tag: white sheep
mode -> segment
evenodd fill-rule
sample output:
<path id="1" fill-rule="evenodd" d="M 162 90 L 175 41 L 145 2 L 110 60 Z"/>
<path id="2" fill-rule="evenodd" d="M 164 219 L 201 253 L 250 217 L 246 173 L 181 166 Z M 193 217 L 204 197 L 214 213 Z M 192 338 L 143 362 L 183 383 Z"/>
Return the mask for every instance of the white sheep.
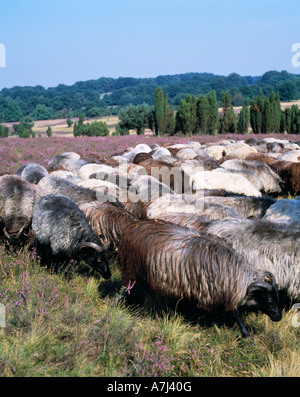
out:
<path id="1" fill-rule="evenodd" d="M 292 223 L 300 223 L 300 199 L 298 198 L 296 199 L 281 199 L 277 200 L 274 204 L 269 207 L 265 214 L 264 219 L 272 221 Z"/>
<path id="2" fill-rule="evenodd" d="M 207 217 L 211 219 L 222 219 L 228 217 L 238 217 L 238 215 L 234 209 L 217 204 L 213 203 L 208 203 L 203 199 L 197 197 L 193 195 L 184 195 L 176 194 L 172 195 L 166 194 L 154 200 L 152 203 L 149 203 L 146 212 L 148 218 L 158 218 L 162 215 L 172 213 L 191 213 L 196 214 Z"/>
<path id="3" fill-rule="evenodd" d="M 258 197 L 262 195 L 261 193 L 245 176 L 237 174 L 220 172 L 219 169 L 217 169 L 210 171 L 203 171 L 195 174 L 190 177 L 191 184 L 192 188 L 196 190 L 211 189 L 215 189 L 224 190 L 231 193 L 237 194 L 241 194 L 247 196 L 254 196 Z"/>
<path id="4" fill-rule="evenodd" d="M 277 160 L 282 160 L 295 162 L 299 162 L 300 156 L 300 150 L 293 150 L 286 153 L 280 154 L 277 157 L 276 155 Z"/>
<path id="5" fill-rule="evenodd" d="M 217 160 L 221 159 L 223 157 L 228 153 L 223 145 L 210 145 L 212 146 L 202 147 L 198 150 L 199 155 L 200 154 L 203 154 L 213 158 Z"/>
<path id="6" fill-rule="evenodd" d="M 182 160 L 191 160 L 196 157 L 198 153 L 197 152 L 195 149 L 191 148 L 182 148 L 184 149 L 180 149 L 177 153 L 176 156 Z"/>
<path id="7" fill-rule="evenodd" d="M 80 168 L 78 172 L 78 176 L 82 179 L 88 179 L 90 176 L 91 175 L 95 173 L 103 173 L 107 174 L 115 172 L 115 168 L 104 164 L 89 163 L 89 164 L 84 165 Z"/>
<path id="8" fill-rule="evenodd" d="M 260 161 L 247 160 L 237 159 L 228 160 L 221 164 L 221 168 L 226 168 L 224 169 L 231 170 L 250 171 L 259 181 L 262 186 L 265 193 L 280 193 L 282 190 L 281 185 L 283 182 L 279 176 L 265 163 Z M 253 182 L 252 178 L 251 180 L 252 184 Z"/>

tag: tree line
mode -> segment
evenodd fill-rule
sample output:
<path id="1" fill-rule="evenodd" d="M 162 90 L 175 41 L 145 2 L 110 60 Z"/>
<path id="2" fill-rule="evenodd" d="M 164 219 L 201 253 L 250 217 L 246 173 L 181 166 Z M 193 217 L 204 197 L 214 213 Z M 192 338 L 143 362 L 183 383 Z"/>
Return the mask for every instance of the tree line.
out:
<path id="1" fill-rule="evenodd" d="M 155 136 L 172 135 L 178 133 L 190 136 L 202 134 L 214 135 L 219 134 L 243 134 L 248 133 L 250 127 L 255 134 L 281 133 L 300 134 L 300 111 L 297 105 L 281 110 L 280 94 L 272 91 L 268 97 L 261 92 L 249 104 L 248 99 L 244 101 L 237 115 L 234 110 L 231 95 L 228 90 L 222 92 L 220 102 L 218 103 L 215 91 L 200 96 L 188 95 L 180 101 L 179 108 L 175 111 L 168 101 L 168 94 L 164 95 L 161 87 L 157 87 L 154 96 L 154 106 L 151 107 L 145 104 L 125 109 L 119 115 L 120 120 L 117 131 L 121 135 L 128 134 L 130 130 L 135 130 L 137 134 L 143 134 L 146 127 L 150 128 Z"/>
<path id="2" fill-rule="evenodd" d="M 173 135 L 177 133 L 189 136 L 203 134 L 213 135 L 218 133 L 222 134 L 233 133 L 243 134 L 247 133 L 250 126 L 254 133 L 260 134 L 267 133 L 299 133 L 299 125 L 298 120 L 299 114 L 299 110 L 297 105 L 281 110 L 280 97 L 278 93 L 271 92 L 269 96 L 265 96 L 262 92 L 249 103 L 246 99 L 238 114 L 235 113 L 232 102 L 232 98 L 228 90 L 222 92 L 221 97 L 220 104 L 218 103 L 215 91 L 211 91 L 208 95 L 201 95 L 198 97 L 191 95 L 187 95 L 185 99 L 182 99 L 176 112 L 168 102 L 168 94 L 164 96 L 162 88 L 158 87 L 155 91 L 154 98 L 154 106 L 150 107 L 145 104 L 134 107 L 130 107 L 122 111 L 119 116 L 120 122 L 118 126 L 118 132 L 121 134 L 128 134 L 130 130 L 135 130 L 137 134 L 143 134 L 146 127 L 150 128 L 155 135 Z M 219 112 L 219 104 L 222 108 Z"/>
<path id="3" fill-rule="evenodd" d="M 122 110 L 119 115 L 119 122 L 113 135 L 127 135 L 131 129 L 142 135 L 147 127 L 151 129 L 154 135 L 159 136 L 180 134 L 190 136 L 196 135 L 235 134 L 247 134 L 250 127 L 255 134 L 281 133 L 300 134 L 300 111 L 297 105 L 292 105 L 291 108 L 281 109 L 280 95 L 272 91 L 268 97 L 261 92 L 250 103 L 245 99 L 238 113 L 235 113 L 230 92 L 226 90 L 221 93 L 220 103 L 214 90 L 205 95 L 196 96 L 188 94 L 180 103 L 176 111 L 169 102 L 168 94 L 164 95 L 162 88 L 157 86 L 154 95 L 154 105 L 150 106 L 146 104 L 135 106 L 130 106 Z M 94 121 L 90 123 L 84 123 L 85 117 L 81 114 L 78 121 L 74 123 L 71 119 L 67 117 L 67 123 L 70 128 L 73 123 L 73 136 L 107 136 L 109 132 L 107 124 L 102 121 Z M 33 131 L 34 121 L 27 115 L 17 124 L 13 124 L 14 134 L 26 138 L 35 136 Z M 10 134 L 8 127 L 0 126 L 0 137 L 6 137 Z M 47 135 L 52 136 L 51 128 L 48 126 Z"/>
<path id="4" fill-rule="evenodd" d="M 211 91 L 215 91 L 218 103 L 221 101 L 222 92 L 228 90 L 231 96 L 233 106 L 242 106 L 245 100 L 251 101 L 261 92 L 268 97 L 272 91 L 279 93 L 281 101 L 300 99 L 300 76 L 286 72 L 269 71 L 261 76 L 241 76 L 236 73 L 232 73 L 227 76 L 217 75 L 210 73 L 189 73 L 173 75 L 159 76 L 155 78 L 100 78 L 95 80 L 81 81 L 69 86 L 60 83 L 57 87 L 45 88 L 41 86 L 3 88 L 0 92 L 0 122 L 18 122 L 28 115 L 33 120 L 42 120 L 72 117 L 78 117 L 82 114 L 86 118 L 92 118 L 110 115 L 118 115 L 121 111 L 129 106 L 138 106 L 144 104 L 152 107 L 156 88 L 161 87 L 164 93 L 168 94 L 168 101 L 173 108 L 177 110 L 182 99 L 189 95 L 198 97 L 202 95 L 207 96 Z"/>

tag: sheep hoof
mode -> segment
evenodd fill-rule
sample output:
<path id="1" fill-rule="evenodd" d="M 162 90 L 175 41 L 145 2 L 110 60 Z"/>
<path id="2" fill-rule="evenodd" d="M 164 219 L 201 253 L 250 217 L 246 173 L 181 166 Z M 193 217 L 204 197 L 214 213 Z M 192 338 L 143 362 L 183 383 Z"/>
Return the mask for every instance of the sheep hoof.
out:
<path id="1" fill-rule="evenodd" d="M 254 348 L 256 346 L 253 339 L 249 334 L 247 337 L 250 342 L 250 343 Z"/>

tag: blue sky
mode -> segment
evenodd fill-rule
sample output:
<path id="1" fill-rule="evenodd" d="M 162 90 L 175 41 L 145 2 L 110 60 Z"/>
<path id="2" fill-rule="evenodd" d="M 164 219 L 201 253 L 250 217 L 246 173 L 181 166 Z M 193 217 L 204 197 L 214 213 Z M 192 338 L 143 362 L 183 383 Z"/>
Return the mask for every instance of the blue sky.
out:
<path id="1" fill-rule="evenodd" d="M 234 72 L 244 75 L 260 75 L 269 70 L 287 70 L 288 72 L 300 74 L 300 68 L 293 67 L 291 60 L 294 54 L 291 49 L 294 43 L 300 43 L 300 0 L 252 0 L 248 1 L 234 0 L 86 0 L 0 0 L 0 43 L 4 44 L 6 51 L 6 67 L 0 67 L 0 89 L 6 87 L 32 85 L 53 86 L 102 77 L 154 77 L 161 75 L 191 72 L 208 72 L 224 75 Z"/>

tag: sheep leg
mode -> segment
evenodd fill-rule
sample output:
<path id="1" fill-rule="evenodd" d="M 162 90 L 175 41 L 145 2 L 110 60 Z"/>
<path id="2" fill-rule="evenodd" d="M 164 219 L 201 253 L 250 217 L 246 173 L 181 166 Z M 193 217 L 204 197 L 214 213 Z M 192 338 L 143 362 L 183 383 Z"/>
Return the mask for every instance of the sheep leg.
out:
<path id="1" fill-rule="evenodd" d="M 250 342 L 252 346 L 255 346 L 254 340 L 252 338 L 242 321 L 240 317 L 239 313 L 237 309 L 236 309 L 232 311 L 232 313 L 238 324 L 241 330 L 242 335 L 245 337 L 247 337 Z"/>

